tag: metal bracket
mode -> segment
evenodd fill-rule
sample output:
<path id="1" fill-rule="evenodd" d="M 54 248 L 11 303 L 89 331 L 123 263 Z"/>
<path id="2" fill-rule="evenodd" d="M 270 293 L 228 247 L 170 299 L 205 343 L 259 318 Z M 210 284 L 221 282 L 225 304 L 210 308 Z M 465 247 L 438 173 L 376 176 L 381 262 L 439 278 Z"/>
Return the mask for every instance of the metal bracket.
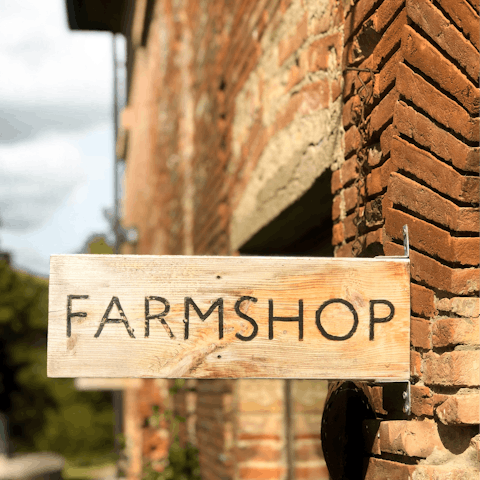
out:
<path id="1" fill-rule="evenodd" d="M 404 225 L 402 231 L 403 229 L 403 241 L 404 253 L 403 255 L 391 256 L 379 256 L 374 258 L 393 258 L 397 259 L 402 258 L 409 259 L 410 250 L 409 241 L 409 236 L 408 225 Z"/>
<path id="2" fill-rule="evenodd" d="M 404 401 L 404 405 L 403 410 L 407 415 L 411 415 L 411 385 L 409 380 L 407 380 L 404 384 L 405 388 L 402 394 L 402 397 Z"/>
<path id="3" fill-rule="evenodd" d="M 403 402 L 403 412 L 408 415 L 412 414 L 411 413 L 411 387 L 410 380 L 407 380 L 403 382 L 394 382 L 399 387 L 394 388 L 395 395 L 398 395 L 400 389 Z M 404 225 L 402 230 L 403 232 L 403 240 L 404 254 L 402 255 L 395 256 L 375 257 L 377 258 L 406 259 L 410 259 L 410 253 L 409 236 L 408 225 Z"/>

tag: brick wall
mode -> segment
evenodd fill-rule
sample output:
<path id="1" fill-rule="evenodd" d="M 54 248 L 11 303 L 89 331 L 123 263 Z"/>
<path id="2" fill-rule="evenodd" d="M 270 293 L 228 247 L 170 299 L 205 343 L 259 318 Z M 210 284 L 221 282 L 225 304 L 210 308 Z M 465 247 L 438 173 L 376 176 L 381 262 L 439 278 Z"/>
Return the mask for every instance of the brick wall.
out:
<path id="1" fill-rule="evenodd" d="M 316 180 L 332 170 L 332 240 L 336 256 L 401 255 L 403 224 L 410 230 L 412 320 L 411 324 L 412 416 L 389 407 L 387 389 L 379 385 L 359 385 L 375 418 L 365 417 L 366 478 L 478 478 L 479 370 L 479 179 L 478 175 L 479 109 L 479 16 L 475 0 L 341 0 L 153 1 L 131 1 L 133 17 L 128 31 L 130 76 L 128 107 L 123 112 L 119 152 L 127 160 L 123 225 L 138 227 L 139 241 L 135 247 L 124 245 L 124 253 L 151 254 L 235 254 L 311 189 Z M 130 478 L 139 478 L 143 461 L 165 459 L 168 443 L 167 430 L 153 431 L 147 420 L 154 405 L 172 409 L 187 420 L 180 430 L 181 440 L 198 446 L 203 479 L 319 479 L 328 477 L 319 439 L 320 423 L 326 390 L 322 381 L 191 380 L 169 400 L 165 385 L 146 379 L 143 391 L 126 395 L 127 450 L 130 454 Z M 330 386 L 330 401 L 340 389 L 341 383 Z M 313 216 L 323 207 L 311 204 Z"/>
<path id="2" fill-rule="evenodd" d="M 456 478 L 478 478 L 478 444 L 480 364 L 479 351 L 479 190 L 479 88 L 479 27 L 478 4 L 464 0 L 386 1 L 358 0 L 345 16 L 345 25 L 343 125 L 345 129 L 345 161 L 332 177 L 335 256 L 402 255 L 402 225 L 409 225 L 410 239 L 412 316 L 411 321 L 411 346 L 412 416 L 404 419 L 387 411 L 377 401 L 378 438 L 369 450 L 370 460 L 367 478 Z"/>
<path id="3" fill-rule="evenodd" d="M 135 248 L 124 244 L 123 253 L 152 254 L 235 254 L 247 241 L 311 188 L 318 177 L 343 160 L 341 117 L 341 62 L 343 46 L 343 5 L 334 1 L 272 0 L 227 2 L 139 0 L 130 2 L 132 17 L 127 35 L 129 46 L 129 100 L 122 117 L 118 152 L 126 161 L 125 189 L 123 225 L 138 227 L 139 241 Z M 172 411 L 188 420 L 180 426 L 181 443 L 191 442 L 198 447 L 202 479 L 239 479 L 328 478 L 319 438 L 320 424 L 326 382 L 244 381 L 201 380 L 189 382 L 171 398 Z M 131 479 L 140 477 L 139 442 L 146 461 L 152 458 L 143 417 L 130 429 Z M 150 406 L 153 392 L 145 390 L 139 393 Z M 139 417 L 138 409 L 126 409 L 126 417 Z"/>
<path id="4" fill-rule="evenodd" d="M 143 379 L 139 387 L 128 387 L 124 390 L 123 399 L 125 450 L 126 463 L 119 466 L 128 478 L 140 478 L 142 470 L 146 464 L 157 471 L 164 468 L 170 442 L 170 429 L 165 415 L 166 411 L 172 409 L 168 396 L 168 381 L 161 379 L 149 380 Z"/>

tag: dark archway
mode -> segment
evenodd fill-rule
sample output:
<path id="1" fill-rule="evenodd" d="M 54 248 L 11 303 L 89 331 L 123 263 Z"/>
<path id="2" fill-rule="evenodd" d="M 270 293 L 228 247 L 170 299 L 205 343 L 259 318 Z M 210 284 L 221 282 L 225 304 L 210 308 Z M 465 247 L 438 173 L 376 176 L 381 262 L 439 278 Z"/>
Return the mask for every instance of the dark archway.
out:
<path id="1" fill-rule="evenodd" d="M 321 439 L 325 460 L 332 480 L 361 480 L 365 477 L 368 461 L 368 456 L 365 452 L 371 450 L 371 445 L 366 445 L 367 440 L 364 434 L 363 421 L 375 418 L 375 413 L 362 387 L 353 382 L 343 382 L 330 385 L 329 393 L 326 402 L 322 420 Z"/>

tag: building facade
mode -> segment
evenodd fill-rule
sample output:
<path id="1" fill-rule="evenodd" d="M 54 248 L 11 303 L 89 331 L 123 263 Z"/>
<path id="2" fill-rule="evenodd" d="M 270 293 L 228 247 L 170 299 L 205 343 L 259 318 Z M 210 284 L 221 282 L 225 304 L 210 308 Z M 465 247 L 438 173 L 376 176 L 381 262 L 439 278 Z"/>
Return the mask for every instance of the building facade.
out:
<path id="1" fill-rule="evenodd" d="M 126 164 L 122 224 L 138 229 L 138 243 L 123 246 L 123 253 L 197 255 L 391 256 L 403 254 L 402 225 L 409 225 L 411 269 L 411 413 L 403 413 L 396 389 L 378 384 L 331 383 L 302 380 L 190 380 L 174 387 L 168 380 L 144 380 L 141 389 L 127 389 L 123 394 L 128 478 L 140 478 L 145 461 L 162 469 L 172 438 L 168 421 L 150 422 L 154 411 L 174 411 L 187 419 L 180 427 L 180 439 L 197 446 L 203 480 L 360 478 L 377 479 L 478 479 L 480 454 L 479 262 L 479 6 L 477 0 L 217 0 L 127 0 L 95 9 L 86 1 L 68 1 L 70 26 L 79 29 L 97 29 L 125 33 L 128 45 L 128 101 L 119 126 L 117 154 Z"/>

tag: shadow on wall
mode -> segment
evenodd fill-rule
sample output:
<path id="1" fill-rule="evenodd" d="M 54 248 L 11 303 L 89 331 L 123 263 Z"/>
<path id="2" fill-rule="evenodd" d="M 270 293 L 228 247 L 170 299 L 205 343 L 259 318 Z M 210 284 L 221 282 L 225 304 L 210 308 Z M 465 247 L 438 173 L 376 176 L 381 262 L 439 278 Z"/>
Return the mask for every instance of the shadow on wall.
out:
<path id="1" fill-rule="evenodd" d="M 240 249 L 240 253 L 246 255 L 275 255 L 298 256 L 316 256 L 333 257 L 333 248 L 331 244 L 332 226 L 331 214 L 333 197 L 331 193 L 331 172 L 328 168 L 314 183 L 308 191 L 258 232 Z"/>

